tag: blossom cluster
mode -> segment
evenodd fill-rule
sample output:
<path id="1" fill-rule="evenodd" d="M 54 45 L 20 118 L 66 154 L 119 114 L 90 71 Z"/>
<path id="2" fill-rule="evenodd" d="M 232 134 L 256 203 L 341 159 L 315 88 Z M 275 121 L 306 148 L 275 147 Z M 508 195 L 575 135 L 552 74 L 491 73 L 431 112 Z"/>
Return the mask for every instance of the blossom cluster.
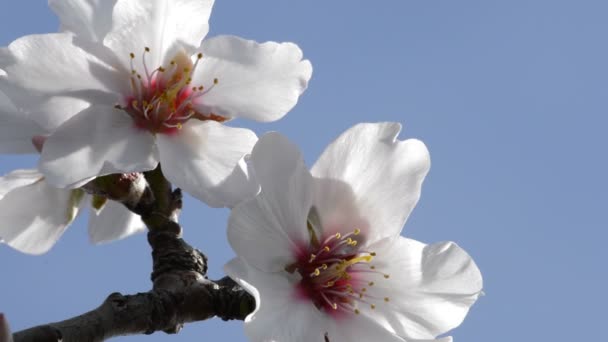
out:
<path id="1" fill-rule="evenodd" d="M 213 0 L 48 0 L 61 23 L 60 32 L 23 36 L 0 50 L 0 153 L 39 153 L 37 168 L 16 170 L 0 178 L 0 241 L 30 255 L 47 252 L 79 213 L 89 207 L 89 231 L 92 243 L 116 240 L 146 229 L 142 219 L 119 203 L 85 191 L 83 186 L 101 176 L 150 171 L 161 165 L 167 180 L 210 206 L 232 208 L 226 234 L 237 256 L 224 267 L 228 274 L 255 297 L 257 308 L 245 321 L 246 335 L 253 341 L 450 341 L 451 337 L 439 337 L 460 324 L 483 289 L 480 271 L 467 253 L 453 242 L 426 244 L 401 236 L 403 225 L 420 198 L 421 186 L 431 164 L 426 146 L 417 139 L 398 140 L 401 127 L 399 123 L 363 123 L 350 128 L 329 145 L 309 172 L 297 147 L 279 133 L 267 133 L 259 139 L 252 130 L 231 126 L 233 118 L 268 122 L 278 120 L 294 107 L 311 79 L 312 66 L 295 43 L 257 42 L 232 36 L 206 38 Z"/>

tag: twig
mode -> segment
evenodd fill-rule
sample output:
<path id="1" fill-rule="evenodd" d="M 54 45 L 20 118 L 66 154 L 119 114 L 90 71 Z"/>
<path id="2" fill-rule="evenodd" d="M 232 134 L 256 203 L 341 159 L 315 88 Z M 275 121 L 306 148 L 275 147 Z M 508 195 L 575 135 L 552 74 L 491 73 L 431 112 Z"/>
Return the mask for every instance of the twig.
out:
<path id="1" fill-rule="evenodd" d="M 202 252 L 194 248 L 182 239 L 182 229 L 177 220 L 182 207 L 182 198 L 180 189 L 172 190 L 171 185 L 164 177 L 160 168 L 143 174 L 113 175 L 99 178 L 83 187 L 90 193 L 119 201 L 132 211 L 140 215 L 148 227 L 148 241 L 152 248 L 153 270 L 151 277 L 154 286 L 150 291 L 133 295 L 112 294 L 97 308 L 82 315 L 59 322 L 42 325 L 14 333 L 14 342 L 70 342 L 103 341 L 112 337 L 136 334 L 150 334 L 156 331 L 163 331 L 171 334 L 179 332 L 185 323 L 205 320 L 217 316 L 225 320 L 243 320 L 256 306 L 252 296 L 229 278 L 224 278 L 216 282 L 206 279 L 207 259 Z"/>

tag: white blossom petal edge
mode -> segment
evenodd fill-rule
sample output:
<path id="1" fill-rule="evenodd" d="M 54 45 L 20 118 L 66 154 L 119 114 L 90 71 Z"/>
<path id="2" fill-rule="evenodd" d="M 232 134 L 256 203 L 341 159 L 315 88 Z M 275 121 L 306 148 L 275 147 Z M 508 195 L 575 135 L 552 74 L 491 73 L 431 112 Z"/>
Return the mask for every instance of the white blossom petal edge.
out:
<path id="1" fill-rule="evenodd" d="M 56 242 L 75 218 L 79 211 L 84 194 L 83 190 L 75 190 L 59 189 L 49 185 L 44 179 L 43 175 L 33 170 L 16 170 L 4 177 L 0 177 L 0 184 L 10 184 L 2 187 L 9 190 L 0 198 L 0 221 L 4 224 L 0 225 L 0 240 L 15 249 L 28 254 L 41 254 L 47 252 Z"/>
<path id="2" fill-rule="evenodd" d="M 401 126 L 395 123 L 358 124 L 346 131 L 328 147 L 310 173 L 306 168 L 297 148 L 279 133 L 270 133 L 263 136 L 254 147 L 250 159 L 253 171 L 261 186 L 259 195 L 236 206 L 229 217 L 228 238 L 238 257 L 225 266 L 226 273 L 255 296 L 257 308 L 245 321 L 246 334 L 254 342 L 287 341 L 323 341 L 326 335 L 333 342 L 360 341 L 431 341 L 459 325 L 482 291 L 481 273 L 470 256 L 453 242 L 444 242 L 428 245 L 400 236 L 402 226 L 418 200 L 423 180 L 429 169 L 430 161 L 427 149 L 421 141 L 411 139 L 403 141 L 397 139 Z M 449 336 L 439 341 L 452 341 Z"/>
<path id="3" fill-rule="evenodd" d="M 208 31 L 208 21 L 214 0 L 49 0 L 50 5 L 59 18 L 64 32 L 21 37 L 0 52 L 0 67 L 6 71 L 8 81 L 13 86 L 37 93 L 78 97 L 91 105 L 60 128 L 47 140 L 39 167 L 49 182 L 58 187 L 77 187 L 84 179 L 116 172 L 147 171 L 162 163 L 168 179 L 199 199 L 214 207 L 233 206 L 235 198 L 246 198 L 255 195 L 257 189 L 249 178 L 242 179 L 242 185 L 229 184 L 232 172 L 257 139 L 252 132 L 218 139 L 226 131 L 214 126 L 201 127 L 200 122 L 224 123 L 235 118 L 245 118 L 264 122 L 278 120 L 292 108 L 306 88 L 313 69 L 296 44 L 268 42 L 262 44 L 232 36 L 221 36 L 202 41 Z M 235 196 L 234 189 L 243 189 L 241 196 Z M 63 172 L 67 168 L 79 172 Z M 164 165 L 167 160 L 175 165 Z"/>
<path id="4" fill-rule="evenodd" d="M 0 241 L 21 252 L 36 255 L 45 253 L 51 249 L 80 212 L 90 203 L 89 234 L 92 243 L 100 243 L 121 239 L 145 230 L 145 226 L 138 215 L 134 214 L 120 204 L 112 201 L 95 205 L 92 197 L 85 194 L 83 190 L 77 189 L 61 189 L 48 184 L 43 175 L 36 170 L 16 170 L 0 178 L 0 219 L 3 223 L 0 227 Z"/>

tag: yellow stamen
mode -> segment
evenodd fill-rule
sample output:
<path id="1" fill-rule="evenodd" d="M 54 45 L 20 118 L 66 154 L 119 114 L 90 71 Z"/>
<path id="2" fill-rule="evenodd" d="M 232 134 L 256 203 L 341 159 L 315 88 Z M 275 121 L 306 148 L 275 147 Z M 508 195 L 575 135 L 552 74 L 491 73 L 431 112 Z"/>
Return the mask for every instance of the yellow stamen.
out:
<path id="1" fill-rule="evenodd" d="M 369 262 L 373 259 L 371 256 L 367 255 L 365 256 L 361 256 L 354 258 L 351 259 L 345 262 L 345 263 L 347 267 L 354 264 L 361 262 Z"/>

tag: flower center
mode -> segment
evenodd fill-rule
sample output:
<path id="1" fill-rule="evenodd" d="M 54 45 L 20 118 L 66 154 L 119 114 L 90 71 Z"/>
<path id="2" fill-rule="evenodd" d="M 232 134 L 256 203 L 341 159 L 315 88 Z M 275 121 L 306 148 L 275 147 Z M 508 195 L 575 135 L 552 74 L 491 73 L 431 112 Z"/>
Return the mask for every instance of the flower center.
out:
<path id="1" fill-rule="evenodd" d="M 229 119 L 212 113 L 205 114 L 197 111 L 194 106 L 194 101 L 198 99 L 213 89 L 219 81 L 216 77 L 212 84 L 207 86 L 201 85 L 192 85 L 192 76 L 203 57 L 203 53 L 198 53 L 194 63 L 191 58 L 183 52 L 179 52 L 166 67 L 160 66 L 152 70 L 147 66 L 146 55 L 150 53 L 150 49 L 146 47 L 142 56 L 143 72 L 138 71 L 134 65 L 135 53 L 130 54 L 131 73 L 129 78 L 131 91 L 125 98 L 124 105 L 115 105 L 117 109 L 124 110 L 133 120 L 136 126 L 154 133 L 172 134 L 180 130 L 183 124 L 190 119 L 222 121 Z"/>
<path id="2" fill-rule="evenodd" d="M 358 247 L 360 230 L 356 229 L 345 235 L 337 233 L 318 242 L 316 238 L 311 239 L 311 243 L 307 254 L 301 254 L 297 262 L 290 266 L 285 270 L 293 272 L 297 270 L 301 276 L 301 280 L 297 287 L 299 295 L 312 301 L 318 309 L 324 311 L 333 316 L 344 312 L 360 314 L 359 306 L 362 303 L 368 305 L 373 310 L 376 306 L 369 301 L 374 298 L 368 293 L 368 289 L 376 283 L 371 279 L 380 278 L 389 278 L 389 274 L 381 274 L 371 263 L 376 253 L 362 250 Z M 381 300 L 388 302 L 390 298 L 386 297 Z"/>

